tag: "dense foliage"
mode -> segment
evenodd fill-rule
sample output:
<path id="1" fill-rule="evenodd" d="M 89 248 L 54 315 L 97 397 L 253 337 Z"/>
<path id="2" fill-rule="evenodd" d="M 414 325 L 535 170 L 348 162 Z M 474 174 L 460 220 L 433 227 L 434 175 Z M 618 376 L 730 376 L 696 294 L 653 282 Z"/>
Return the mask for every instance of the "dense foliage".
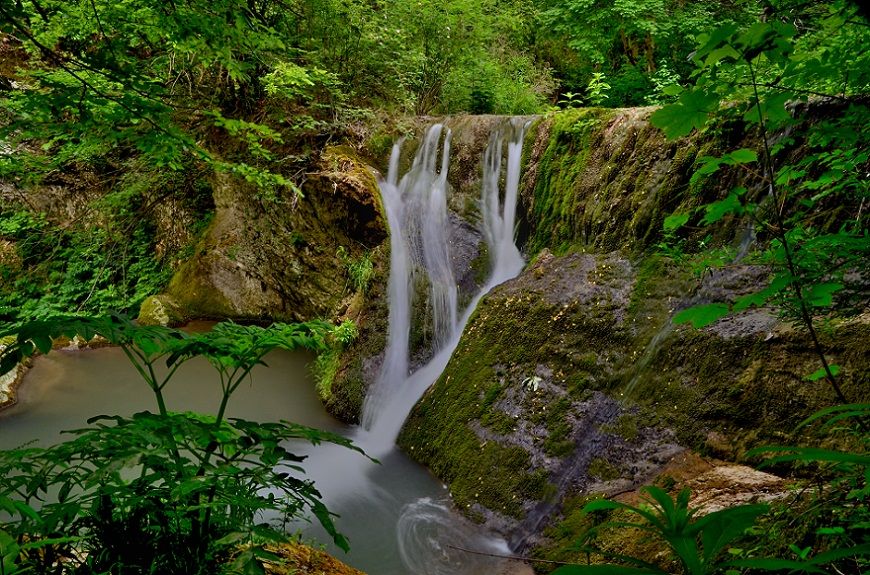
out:
<path id="1" fill-rule="evenodd" d="M 711 105 L 709 92 L 675 92 L 674 85 L 695 85 L 698 41 L 711 29 L 738 30 L 760 21 L 791 26 L 797 56 L 782 76 L 770 65 L 756 71 L 761 87 L 776 89 L 779 104 L 796 94 L 860 94 L 867 91 L 867 67 L 862 48 L 867 35 L 856 7 L 842 2 L 679 2 L 668 0 L 596 3 L 585 0 L 507 1 L 292 0 L 167 2 L 152 0 L 20 0 L 0 5 L 0 177 L 6 186 L 0 198 L 0 285 L 14 297 L 0 301 L 26 318 L 66 311 L 134 310 L 143 297 L 163 283 L 179 259 L 174 255 L 195 241 L 195 232 L 153 230 L 161 205 L 174 201 L 190 202 L 202 213 L 212 208 L 204 183 L 221 171 L 255 184 L 263 201 L 292 203 L 324 141 L 368 134 L 379 113 L 535 113 L 557 106 L 595 105 L 620 106 L 667 102 L 679 97 L 683 125 L 696 126 Z M 729 64 L 716 70 L 717 81 L 729 88 L 725 97 L 746 97 L 749 86 L 742 67 Z M 208 223 L 206 218 L 179 225 L 196 231 Z M 21 243 L 22 234 L 44 241 Z M 61 226 L 63 234 L 43 232 Z M 119 249 L 132 236 L 131 249 Z"/>
<path id="2" fill-rule="evenodd" d="M 322 351 L 331 328 L 322 322 L 294 325 L 275 324 L 265 329 L 220 323 L 207 333 L 191 335 L 167 328 L 138 326 L 120 315 L 99 318 L 59 317 L 17 325 L 0 333 L 0 337 L 14 337 L 0 357 L 0 372 L 38 351 L 48 353 L 55 337 L 102 337 L 123 350 L 155 397 L 156 413 L 142 412 L 129 417 L 101 415 L 89 419 L 89 427 L 70 431 L 74 438 L 54 446 L 0 451 L 0 469 L 5 477 L 0 489 L 0 574 L 27 573 L 166 573 L 263 573 L 261 559 L 278 559 L 263 548 L 264 543 L 286 540 L 281 523 L 312 512 L 339 546 L 347 549 L 347 542 L 337 531 L 312 482 L 302 478 L 301 458 L 287 449 L 291 441 L 326 442 L 352 447 L 348 439 L 288 422 L 261 423 L 226 417 L 226 408 L 233 393 L 271 350 L 305 348 Z M 195 357 L 205 357 L 214 369 L 222 394 L 217 414 L 173 412 L 165 402 L 164 391 L 181 365 Z M 265 522 L 263 512 L 277 516 L 277 525 Z"/>

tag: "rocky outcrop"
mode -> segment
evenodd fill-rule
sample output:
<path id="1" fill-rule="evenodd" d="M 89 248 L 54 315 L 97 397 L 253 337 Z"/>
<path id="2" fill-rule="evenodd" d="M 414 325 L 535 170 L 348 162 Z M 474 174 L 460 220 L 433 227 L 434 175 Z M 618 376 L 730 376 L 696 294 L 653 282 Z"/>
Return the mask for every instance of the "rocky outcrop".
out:
<path id="1" fill-rule="evenodd" d="M 690 212 L 742 185 L 757 202 L 765 194 L 744 170 L 721 170 L 712 181 L 690 177 L 697 158 L 756 144 L 755 137 L 740 120 L 726 120 L 706 134 L 668 143 L 647 121 L 652 109 L 572 110 L 541 118 L 527 135 L 520 234 L 531 262 L 520 276 L 496 288 L 479 304 L 447 369 L 413 411 L 400 437 L 400 445 L 447 483 L 457 504 L 471 516 L 510 536 L 518 549 L 542 544 L 547 527 L 564 519 L 585 495 L 626 493 L 653 479 L 681 456 L 699 453 L 729 462 L 739 461 L 748 448 L 764 443 L 808 440 L 794 432 L 802 419 L 836 400 L 829 388 L 804 378 L 819 367 L 807 334 L 780 319 L 776 309 L 752 309 L 728 316 L 701 330 L 671 324 L 673 313 L 700 303 L 731 302 L 768 284 L 770 268 L 743 263 L 742 253 L 754 238 L 754 229 L 740 218 L 726 218 L 710 230 L 691 228 L 679 232 L 685 251 L 709 250 L 713 245 L 732 263 L 720 269 L 693 272 L 650 249 L 663 240 L 662 223 L 670 212 Z M 828 359 L 842 368 L 841 384 L 850 398 L 870 398 L 870 322 L 865 315 L 830 323 L 822 336 Z M 747 486 L 734 501 L 758 500 L 753 477 L 741 475 Z M 740 484 L 727 467 L 712 482 Z"/>
<path id="2" fill-rule="evenodd" d="M 324 152 L 318 172 L 309 174 L 300 197 L 289 191 L 274 198 L 263 198 L 256 188 L 225 176 L 218 176 L 214 187 L 215 215 L 204 237 L 196 247 L 194 256 L 182 264 L 167 290 L 188 316 L 245 319 L 270 319 L 298 321 L 333 315 L 346 294 L 347 268 L 346 258 L 357 258 L 380 244 L 387 235 L 374 174 L 348 150 L 336 148 Z"/>
<path id="3" fill-rule="evenodd" d="M 520 276 L 496 288 L 480 304 L 444 374 L 413 411 L 400 438 L 400 446 L 446 481 L 457 504 L 479 519 L 511 535 L 517 548 L 535 544 L 544 527 L 563 513 L 565 502 L 588 493 L 612 494 L 632 490 L 654 478 L 674 456 L 688 449 L 735 461 L 750 446 L 784 439 L 804 417 L 834 400 L 828 388 L 806 382 L 802 377 L 816 369 L 807 336 L 760 310 L 725 319 L 699 331 L 670 325 L 669 313 L 705 298 L 733 299 L 759 283 L 760 269 L 751 266 L 707 276 L 699 287 L 663 259 L 649 258 L 636 265 L 618 253 L 553 255 L 546 252 Z M 827 340 L 830 358 L 848 374 L 842 382 L 851 397 L 869 397 L 870 324 L 860 318 L 837 325 Z"/>

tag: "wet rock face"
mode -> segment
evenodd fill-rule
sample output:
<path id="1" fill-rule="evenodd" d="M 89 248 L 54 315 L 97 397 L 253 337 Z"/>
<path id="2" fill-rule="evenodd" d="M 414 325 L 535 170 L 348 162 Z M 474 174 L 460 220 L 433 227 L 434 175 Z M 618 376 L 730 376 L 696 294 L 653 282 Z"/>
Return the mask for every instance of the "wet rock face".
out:
<path id="1" fill-rule="evenodd" d="M 481 278 L 474 267 L 475 262 L 481 255 L 482 247 L 485 246 L 480 230 L 451 211 L 448 215 L 450 228 L 449 237 L 452 270 L 458 286 L 460 299 L 467 299 L 473 296 L 480 288 Z"/>
<path id="2" fill-rule="evenodd" d="M 688 448 L 735 461 L 748 446 L 780 441 L 805 417 L 830 402 L 826 389 L 808 384 L 795 374 L 811 373 L 815 360 L 805 336 L 779 322 L 771 310 L 753 310 L 724 319 L 702 330 L 670 325 L 669 316 L 677 310 L 705 301 L 729 301 L 764 285 L 768 275 L 758 266 L 739 266 L 689 282 L 664 261 L 651 258 L 633 263 L 616 253 L 555 256 L 545 251 L 518 277 L 495 288 L 478 306 L 445 372 L 412 413 L 399 440 L 402 447 L 447 482 L 459 508 L 510 537 L 514 548 L 523 549 L 537 544 L 546 525 L 562 516 L 565 502 L 590 493 L 612 494 L 632 490 L 654 478 L 673 457 Z M 870 325 L 859 318 L 837 327 L 837 345 L 828 348 L 838 363 L 848 364 L 849 385 L 855 397 L 870 393 L 866 373 L 869 341 L 858 342 Z"/>

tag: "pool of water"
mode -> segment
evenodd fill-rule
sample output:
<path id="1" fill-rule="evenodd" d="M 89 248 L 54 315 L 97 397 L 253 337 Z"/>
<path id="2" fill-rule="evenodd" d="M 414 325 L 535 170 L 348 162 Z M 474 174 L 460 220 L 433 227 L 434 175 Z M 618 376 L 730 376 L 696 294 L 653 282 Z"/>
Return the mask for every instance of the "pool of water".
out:
<path id="1" fill-rule="evenodd" d="M 326 545 L 342 560 L 373 575 L 490 575 L 515 569 L 502 560 L 460 551 L 456 547 L 492 553 L 508 553 L 505 544 L 457 515 L 451 510 L 447 490 L 426 470 L 395 449 L 379 456 L 379 465 L 353 451 L 331 445 L 299 446 L 295 450 L 309 453 L 304 466 L 330 509 L 339 515 L 336 526 L 350 539 L 351 551 L 347 554 Z M 37 358 L 18 390 L 18 404 L 0 413 L 0 449 L 10 449 L 29 442 L 44 446 L 62 440 L 62 430 L 84 427 L 88 418 L 101 414 L 129 415 L 142 410 L 157 411 L 152 395 L 119 348 L 107 348 L 90 350 L 59 351 Z M 230 400 L 228 416 L 264 421 L 288 420 L 354 437 L 359 432 L 326 414 L 316 394 L 308 366 L 313 357 L 306 353 L 275 352 L 266 357 L 267 366 L 254 369 L 250 382 L 243 384 Z M 175 411 L 190 410 L 215 413 L 220 400 L 220 389 L 216 374 L 206 362 L 194 360 L 183 366 L 165 390 L 168 409 Z M 329 538 L 314 524 L 301 523 L 292 527 L 303 532 L 304 536 L 324 542 Z"/>

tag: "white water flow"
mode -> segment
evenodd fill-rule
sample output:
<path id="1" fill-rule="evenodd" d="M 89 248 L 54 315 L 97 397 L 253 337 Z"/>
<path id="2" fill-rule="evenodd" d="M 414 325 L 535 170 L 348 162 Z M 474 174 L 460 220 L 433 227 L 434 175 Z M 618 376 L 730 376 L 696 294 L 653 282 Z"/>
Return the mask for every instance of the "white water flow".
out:
<path id="1" fill-rule="evenodd" d="M 388 292 L 389 322 L 384 363 L 364 405 L 363 425 L 345 434 L 359 447 L 382 463 L 378 466 L 356 453 L 330 444 L 306 451 L 308 457 L 304 464 L 308 478 L 313 479 L 328 508 L 339 515 L 336 525 L 351 540 L 351 553 L 344 559 L 357 567 L 384 575 L 488 575 L 505 572 L 505 560 L 466 553 L 463 548 L 498 554 L 509 553 L 506 541 L 483 531 L 452 511 L 447 490 L 423 468 L 415 465 L 395 447 L 395 439 L 412 408 L 443 371 L 476 304 L 492 287 L 518 274 L 524 263 L 513 239 L 524 125 L 515 120 L 493 134 L 485 155 L 481 207 L 483 232 L 492 258 L 491 276 L 462 313 L 458 312 L 456 283 L 452 271 L 447 205 L 450 131 L 439 124 L 429 129 L 408 172 L 399 178 L 400 143 L 393 148 L 387 179 L 379 183 L 390 229 L 391 261 Z M 410 337 L 413 303 L 414 284 L 424 278 L 428 281 L 430 313 L 435 334 L 433 340 L 434 356 L 424 365 L 410 374 Z M 304 526 L 304 533 L 322 541 L 329 540 L 319 526 Z M 507 140 L 507 167 L 503 166 L 502 151 Z M 504 171 L 504 190 L 498 186 Z M 391 529 L 396 538 L 383 537 Z"/>
<path id="2" fill-rule="evenodd" d="M 526 125 L 513 121 L 493 134 L 485 152 L 481 205 L 483 231 L 491 257 L 492 270 L 488 281 L 472 300 L 458 321 L 457 290 L 450 261 L 447 209 L 447 171 L 449 167 L 450 130 L 446 130 L 441 153 L 440 171 L 436 171 L 439 146 L 444 128 L 440 123 L 430 128 L 410 170 L 399 180 L 397 174 L 400 145 L 394 146 L 387 179 L 380 184 L 391 235 L 391 264 L 389 280 L 389 317 L 388 340 L 382 369 L 365 402 L 362 421 L 366 433 L 359 434 L 357 440 L 367 452 L 376 456 L 391 449 L 411 409 L 442 373 L 458 342 L 465 324 L 479 301 L 491 288 L 517 275 L 525 264 L 514 240 L 516 205 L 520 175 L 522 144 Z M 429 281 L 435 337 L 435 354 L 429 362 L 409 375 L 409 340 L 412 310 L 412 287 L 416 273 L 425 273 Z M 507 139 L 508 147 L 504 199 L 500 199 L 503 142 Z"/>

